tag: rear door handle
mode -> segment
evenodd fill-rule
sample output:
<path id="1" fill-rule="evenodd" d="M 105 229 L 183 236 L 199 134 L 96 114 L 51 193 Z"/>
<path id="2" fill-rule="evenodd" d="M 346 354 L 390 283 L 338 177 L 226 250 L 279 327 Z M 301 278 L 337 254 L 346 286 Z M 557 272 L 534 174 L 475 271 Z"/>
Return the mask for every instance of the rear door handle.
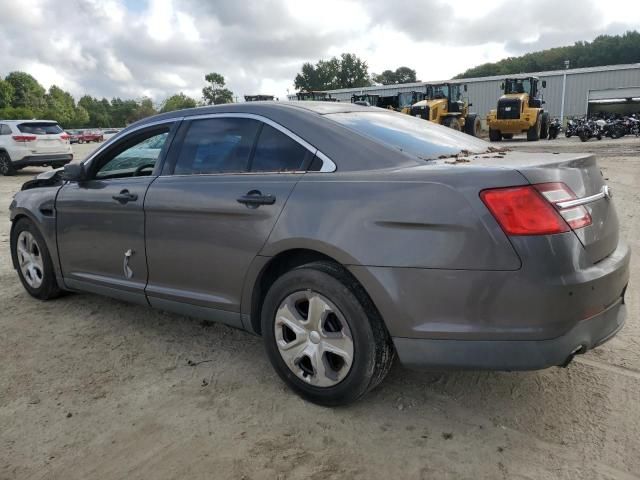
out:
<path id="1" fill-rule="evenodd" d="M 112 198 L 122 204 L 126 204 L 130 201 L 135 201 L 138 199 L 138 195 L 134 193 L 130 193 L 127 189 L 121 191 L 118 195 L 113 195 Z"/>
<path id="2" fill-rule="evenodd" d="M 262 205 L 273 205 L 276 200 L 275 196 L 269 194 L 263 195 L 259 190 L 253 190 L 244 195 L 238 198 L 237 197 L 237 202 L 244 204 L 250 208 L 256 208 Z"/>

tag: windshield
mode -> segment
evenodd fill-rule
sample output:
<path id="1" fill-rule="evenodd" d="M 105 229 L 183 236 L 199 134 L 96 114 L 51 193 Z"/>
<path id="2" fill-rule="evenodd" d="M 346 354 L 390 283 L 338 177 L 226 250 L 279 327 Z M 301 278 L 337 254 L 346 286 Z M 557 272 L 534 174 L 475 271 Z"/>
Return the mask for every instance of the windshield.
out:
<path id="1" fill-rule="evenodd" d="M 488 151 L 489 146 L 487 142 L 449 128 L 401 113 L 374 110 L 370 112 L 354 112 L 327 114 L 327 117 L 356 132 L 379 142 L 386 144 L 424 160 L 432 160 L 442 156 L 448 156 L 457 154 L 464 150 L 474 153 L 482 153 Z"/>
<path id="2" fill-rule="evenodd" d="M 437 99 L 448 98 L 449 96 L 449 89 L 448 85 L 435 85 L 437 86 L 433 86 L 433 98 Z"/>
<path id="3" fill-rule="evenodd" d="M 506 81 L 505 88 L 505 94 L 522 94 L 524 93 L 531 94 L 531 83 L 530 79 L 510 79 Z"/>

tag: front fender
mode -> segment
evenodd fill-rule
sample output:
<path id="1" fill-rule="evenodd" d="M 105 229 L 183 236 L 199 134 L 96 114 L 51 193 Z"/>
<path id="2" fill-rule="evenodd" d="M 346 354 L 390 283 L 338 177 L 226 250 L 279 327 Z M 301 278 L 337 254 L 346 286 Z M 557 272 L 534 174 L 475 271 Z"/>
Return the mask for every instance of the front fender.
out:
<path id="1" fill-rule="evenodd" d="M 12 234 L 17 220 L 21 218 L 26 217 L 34 223 L 44 238 L 47 247 L 52 260 L 54 270 L 60 285 L 62 279 L 58 254 L 56 234 L 55 200 L 60 186 L 53 187 L 35 188 L 18 192 L 14 197 L 9 209 L 12 225 L 11 230 Z M 14 268 L 17 268 L 14 263 Z"/>

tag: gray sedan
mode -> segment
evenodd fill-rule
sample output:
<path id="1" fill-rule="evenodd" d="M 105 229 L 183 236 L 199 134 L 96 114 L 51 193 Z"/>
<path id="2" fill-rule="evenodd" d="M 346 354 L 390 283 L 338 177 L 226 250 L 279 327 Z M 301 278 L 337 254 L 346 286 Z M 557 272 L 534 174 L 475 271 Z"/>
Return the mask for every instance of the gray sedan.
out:
<path id="1" fill-rule="evenodd" d="M 528 370 L 560 365 L 609 339 L 621 329 L 625 318 L 624 295 L 629 275 L 629 248 L 618 237 L 618 221 L 610 193 L 593 156 L 516 153 L 495 150 L 486 142 L 410 116 L 367 106 L 306 102 L 256 102 L 171 112 L 135 123 L 103 145 L 81 164 L 68 164 L 63 171 L 47 172 L 26 183 L 10 205 L 12 261 L 26 290 L 37 299 L 50 300 L 64 291 L 91 292 L 191 316 L 212 319 L 262 336 L 270 362 L 285 382 L 306 399 L 323 405 L 337 405 L 356 400 L 382 381 L 396 355 L 408 367 Z"/>

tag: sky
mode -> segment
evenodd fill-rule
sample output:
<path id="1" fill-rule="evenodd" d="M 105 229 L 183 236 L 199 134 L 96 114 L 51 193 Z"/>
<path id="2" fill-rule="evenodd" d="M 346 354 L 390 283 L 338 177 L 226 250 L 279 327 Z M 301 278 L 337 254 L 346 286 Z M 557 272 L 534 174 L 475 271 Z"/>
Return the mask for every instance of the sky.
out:
<path id="1" fill-rule="evenodd" d="M 366 61 L 372 74 L 406 65 L 415 69 L 420 80 L 444 80 L 479 64 L 550 47 L 568 45 L 579 40 L 591 40 L 600 34 L 617 34 L 640 27 L 640 0 L 461 0 L 451 1 L 365 0 L 99 0 L 0 0 L 0 76 L 18 69 L 32 74 L 47 88 L 53 84 L 69 91 L 77 98 L 85 94 L 101 97 L 138 98 L 149 95 L 157 104 L 173 93 L 183 92 L 200 100 L 205 74 L 213 71 L 223 74 L 229 87 L 240 99 L 246 94 L 271 94 L 285 100 L 287 92 L 294 93 L 293 80 L 304 62 L 316 62 L 345 52 L 354 53 Z"/>

